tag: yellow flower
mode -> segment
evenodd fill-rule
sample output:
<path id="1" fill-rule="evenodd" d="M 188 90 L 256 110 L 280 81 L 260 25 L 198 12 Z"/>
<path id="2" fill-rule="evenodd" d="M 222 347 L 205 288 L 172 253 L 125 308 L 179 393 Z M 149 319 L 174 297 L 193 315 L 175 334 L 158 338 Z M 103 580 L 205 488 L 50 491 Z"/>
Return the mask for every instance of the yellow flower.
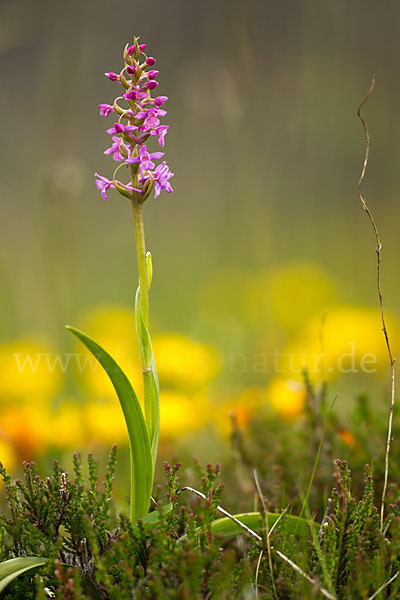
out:
<path id="1" fill-rule="evenodd" d="M 17 456 L 15 450 L 11 444 L 7 440 L 0 437 L 0 461 L 6 469 L 8 473 L 11 473 L 15 466 L 17 462 Z"/>
<path id="2" fill-rule="evenodd" d="M 36 455 L 41 454 L 47 449 L 51 430 L 51 420 L 47 409 L 33 405 L 23 405 L 10 407 L 4 410 L 1 415 L 1 422 L 2 430 L 7 439 L 9 439 L 21 459 L 32 460 Z"/>
<path id="3" fill-rule="evenodd" d="M 326 318 L 322 321 L 320 317 L 315 317 L 309 321 L 300 337 L 288 344 L 279 365 L 283 372 L 301 379 L 301 370 L 306 368 L 312 381 L 323 378 L 332 378 L 348 373 L 379 373 L 383 366 L 385 371 L 388 363 L 387 350 L 381 327 L 380 315 L 379 310 L 366 307 L 356 307 L 340 306 L 326 310 Z M 398 329 L 393 319 L 387 316 L 387 325 L 392 343 L 392 347 L 396 347 L 398 338 Z"/>
<path id="4" fill-rule="evenodd" d="M 267 400 L 277 413 L 284 418 L 289 419 L 295 418 L 302 414 L 304 408 L 305 392 L 303 386 L 298 382 L 277 377 L 270 382 L 267 389 Z"/>
<path id="5" fill-rule="evenodd" d="M 103 401 L 91 401 L 86 404 L 83 409 L 84 419 L 86 426 L 86 432 L 89 444 L 102 445 L 106 444 L 109 445 L 116 443 L 127 444 L 128 440 L 127 430 L 122 410 L 118 399 L 111 399 Z"/>
<path id="6" fill-rule="evenodd" d="M 189 389 L 197 388 L 203 386 L 212 380 L 218 375 L 220 368 L 220 358 L 215 349 L 210 346 L 204 344 L 190 339 L 183 335 L 178 333 L 166 333 L 153 336 L 153 348 L 156 365 L 161 384 L 178 388 Z"/>
<path id="7" fill-rule="evenodd" d="M 246 286 L 246 295 L 247 313 L 252 314 L 254 324 L 264 320 L 266 315 L 270 316 L 273 322 L 278 324 L 290 331 L 295 331 L 302 327 L 305 320 L 335 301 L 336 291 L 333 283 L 322 269 L 312 264 L 294 264 L 259 273 L 253 276 Z"/>
<path id="8" fill-rule="evenodd" d="M 255 415 L 265 401 L 265 392 L 261 389 L 257 387 L 253 387 L 234 394 L 232 398 L 224 401 L 215 407 L 215 413 L 214 422 L 221 434 L 225 437 L 229 436 L 232 431 L 232 418 L 240 429 L 245 429 Z"/>
<path id="9" fill-rule="evenodd" d="M 87 437 L 87 429 L 84 422 L 84 413 L 83 406 L 75 401 L 60 401 L 58 409 L 52 411 L 49 417 L 51 424 L 47 438 L 48 444 L 53 447 L 76 449 L 85 444 Z"/>
<path id="10" fill-rule="evenodd" d="M 211 407 L 207 398 L 202 395 L 192 395 L 169 390 L 160 392 L 160 440 L 177 438 L 180 435 L 202 428 L 210 420 L 211 414 Z"/>
<path id="11" fill-rule="evenodd" d="M 29 339 L 20 339 L 0 346 L 0 402 L 4 404 L 17 402 L 42 403 L 47 402 L 52 399 L 61 386 L 63 375 L 58 362 L 57 355 L 46 343 Z"/>

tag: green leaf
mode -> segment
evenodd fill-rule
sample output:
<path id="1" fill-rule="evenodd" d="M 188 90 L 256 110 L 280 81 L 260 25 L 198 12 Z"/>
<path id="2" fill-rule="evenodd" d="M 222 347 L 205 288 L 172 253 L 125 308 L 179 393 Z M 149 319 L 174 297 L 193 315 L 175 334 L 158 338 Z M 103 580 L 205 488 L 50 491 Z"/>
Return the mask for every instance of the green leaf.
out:
<path id="1" fill-rule="evenodd" d="M 152 259 L 151 254 L 152 253 L 148 252 L 146 254 L 146 264 L 147 274 L 148 288 L 149 290 L 151 285 L 153 272 L 152 263 Z"/>
<path id="2" fill-rule="evenodd" d="M 135 310 L 136 326 L 141 357 L 143 365 L 149 365 L 149 371 L 144 373 L 144 402 L 146 423 L 150 442 L 154 470 L 157 454 L 159 433 L 160 421 L 159 398 L 159 384 L 153 354 L 150 335 L 144 321 L 141 309 L 140 294 L 140 287 L 136 291 Z M 149 275 L 151 275 L 151 269 L 148 265 L 150 271 Z"/>
<path id="3" fill-rule="evenodd" d="M 268 513 L 268 524 L 270 529 L 279 518 L 289 533 L 296 533 L 301 536 L 307 535 L 309 525 L 313 526 L 314 522 L 292 515 L 283 515 L 275 513 Z M 211 529 L 214 534 L 221 534 L 227 537 L 233 537 L 237 535 L 245 534 L 245 530 L 231 519 L 227 517 L 215 520 L 211 524 Z M 244 513 L 232 515 L 238 520 L 251 529 L 255 531 L 260 530 L 262 526 L 261 513 L 257 512 L 251 513 Z"/>
<path id="4" fill-rule="evenodd" d="M 88 349 L 96 358 L 102 366 L 111 380 L 120 402 L 126 422 L 130 442 L 131 460 L 131 498 L 130 515 L 132 522 L 145 516 L 148 512 L 153 482 L 153 463 L 149 438 L 141 407 L 132 386 L 124 373 L 115 361 L 102 347 L 81 331 L 69 326 L 65 327 L 74 334 Z"/>
<path id="5" fill-rule="evenodd" d="M 148 514 L 141 520 L 145 528 L 151 528 L 157 525 L 160 520 L 160 518 L 168 514 L 171 510 L 171 504 L 166 504 L 160 508 Z M 137 523 L 134 527 L 134 532 L 138 527 Z"/>
<path id="6" fill-rule="evenodd" d="M 47 562 L 47 558 L 33 557 L 18 557 L 0 563 L 0 593 L 4 590 L 9 583 L 22 574 L 28 571 L 39 568 Z"/>

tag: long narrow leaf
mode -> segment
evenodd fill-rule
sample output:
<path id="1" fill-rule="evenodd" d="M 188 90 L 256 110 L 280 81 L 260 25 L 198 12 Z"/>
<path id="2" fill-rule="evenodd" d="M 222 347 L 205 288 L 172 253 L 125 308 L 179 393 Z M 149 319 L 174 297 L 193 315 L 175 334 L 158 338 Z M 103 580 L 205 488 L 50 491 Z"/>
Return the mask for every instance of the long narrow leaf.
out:
<path id="1" fill-rule="evenodd" d="M 72 332 L 88 349 L 97 359 L 108 375 L 114 387 L 121 404 L 129 435 L 131 455 L 131 503 L 130 512 L 131 520 L 134 521 L 145 516 L 148 512 L 153 482 L 153 463 L 149 438 L 141 407 L 132 386 L 124 373 L 115 361 L 102 347 L 81 331 L 67 325 L 68 330 Z"/>
<path id="2" fill-rule="evenodd" d="M 148 379 L 148 383 L 144 387 L 144 402 L 146 423 L 148 431 L 152 454 L 153 466 L 155 465 L 157 453 L 160 422 L 159 397 L 159 384 L 153 354 L 150 335 L 144 321 L 141 309 L 140 294 L 140 288 L 136 291 L 135 309 L 136 327 L 142 360 L 142 364 L 150 365 L 150 371 L 143 376 Z"/>
<path id="3" fill-rule="evenodd" d="M 35 557 L 18 557 L 0 563 L 0 593 L 4 590 L 8 584 L 16 578 L 24 573 L 42 566 L 47 562 L 47 558 Z"/>
<path id="4" fill-rule="evenodd" d="M 282 523 L 289 533 L 297 533 L 300 537 L 308 534 L 308 526 L 313 526 L 314 522 L 292 515 L 282 515 L 275 513 L 268 513 L 268 524 L 270 529 L 276 521 L 281 517 Z M 221 534 L 227 537 L 232 537 L 245 533 L 244 529 L 238 524 L 228 517 L 215 520 L 211 524 L 211 529 L 214 534 Z M 232 515 L 238 520 L 248 527 L 255 531 L 260 530 L 262 524 L 261 513 L 257 512 L 245 513 Z"/>

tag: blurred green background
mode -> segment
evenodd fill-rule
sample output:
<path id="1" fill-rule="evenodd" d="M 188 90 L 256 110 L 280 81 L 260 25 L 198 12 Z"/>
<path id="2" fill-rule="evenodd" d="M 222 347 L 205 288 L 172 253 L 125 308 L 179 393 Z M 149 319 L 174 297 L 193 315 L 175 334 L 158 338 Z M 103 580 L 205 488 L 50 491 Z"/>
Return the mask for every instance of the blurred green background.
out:
<path id="1" fill-rule="evenodd" d="M 318 337 L 318 323 L 333 317 L 334 356 L 349 351 L 349 342 L 362 338 L 360 354 L 375 352 L 384 377 L 361 374 L 333 377 L 332 389 L 344 406 L 356 391 L 376 390 L 378 402 L 387 398 L 388 371 L 377 309 L 375 239 L 357 196 L 357 184 L 364 156 L 364 133 L 355 112 L 376 71 L 377 86 L 365 110 L 371 136 L 371 155 L 364 191 L 383 237 L 383 283 L 386 307 L 391 316 L 395 355 L 399 310 L 398 169 L 400 154 L 400 121 L 397 116 L 400 99 L 400 4 L 396 1 L 363 0 L 326 2 L 314 0 L 189 2 L 180 0 L 138 2 L 0 0 L 1 131 L 0 166 L 0 337 L 2 348 L 0 392 L 3 414 L 47 393 L 55 411 L 66 401 L 96 401 L 106 394 L 81 382 L 69 368 L 65 375 L 52 373 L 48 388 L 33 376 L 23 384 L 17 371 L 11 376 L 14 353 L 25 353 L 25 344 L 39 344 L 43 353 L 78 351 L 63 327 L 67 322 L 82 327 L 91 322 L 91 333 L 101 339 L 107 315 L 118 320 L 133 303 L 137 274 L 130 204 L 114 193 L 104 202 L 95 189 L 93 172 L 111 177 L 115 163 L 103 154 L 109 143 L 105 130 L 110 123 L 98 115 L 97 104 L 114 100 L 116 88 L 104 76 L 104 71 L 120 71 L 122 46 L 138 34 L 150 53 L 157 58 L 161 94 L 169 95 L 166 158 L 174 174 L 174 193 L 148 202 L 145 213 L 148 248 L 152 251 L 155 274 L 151 293 L 152 331 L 167 343 L 173 331 L 183 335 L 177 352 L 188 358 L 184 343 L 195 344 L 206 353 L 186 365 L 187 371 L 199 372 L 198 361 L 205 360 L 204 375 L 190 385 L 170 373 L 180 367 L 166 365 L 165 387 L 192 406 L 195 398 L 206 398 L 211 422 L 220 403 L 239 406 L 260 405 L 282 405 L 287 397 L 268 398 L 290 372 L 278 377 L 273 368 L 255 369 L 256 355 L 269 356 L 276 349 L 309 347 L 310 327 Z M 22 456 L 34 453 L 4 423 L 22 419 L 18 414 L 2 422 L 2 437 Z M 134 339 L 134 325 L 113 330 Z M 206 402 L 200 399 L 195 409 L 199 415 Z M 82 438 L 70 436 L 68 442 L 80 444 Z"/>

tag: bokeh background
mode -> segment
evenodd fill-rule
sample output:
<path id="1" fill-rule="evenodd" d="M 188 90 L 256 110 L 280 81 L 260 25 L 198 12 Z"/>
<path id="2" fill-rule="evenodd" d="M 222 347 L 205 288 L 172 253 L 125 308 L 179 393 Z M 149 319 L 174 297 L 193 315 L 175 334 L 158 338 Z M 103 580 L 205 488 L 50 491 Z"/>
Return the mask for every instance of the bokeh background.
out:
<path id="1" fill-rule="evenodd" d="M 321 350 L 327 355 L 310 376 L 316 386 L 326 379 L 343 423 L 357 394 L 368 391 L 375 405 L 387 410 L 389 371 L 377 308 L 375 239 L 357 196 L 357 184 L 364 156 L 364 133 L 355 112 L 376 71 L 377 86 L 365 110 L 372 140 L 370 159 L 364 190 L 383 238 L 383 285 L 394 354 L 399 355 L 399 221 L 400 99 L 400 4 L 395 0 L 280 1 L 150 0 L 146 2 L 90 0 L 0 0 L 1 143 L 0 154 L 0 456 L 12 470 L 19 459 L 54 457 L 77 448 L 107 449 L 113 441 L 126 446 L 124 424 L 111 388 L 96 366 L 85 361 L 83 351 L 63 328 L 67 322 L 86 330 L 118 357 L 140 391 L 140 369 L 132 311 L 137 274 L 130 204 L 114 193 L 104 202 L 94 188 L 94 171 L 110 177 L 115 164 L 102 153 L 108 147 L 107 121 L 98 115 L 97 104 L 114 100 L 115 88 L 104 76 L 104 71 L 121 70 L 121 50 L 134 34 L 141 36 L 160 71 L 160 93 L 169 95 L 166 157 L 174 174 L 174 193 L 148 202 L 145 213 L 148 248 L 152 251 L 155 274 L 151 294 L 151 322 L 162 389 L 161 457 L 183 451 L 214 461 L 227 445 L 232 413 L 243 428 L 256 413 L 283 420 L 302 418 L 304 391 L 301 370 Z M 367 352 L 376 356 L 376 372 L 341 373 L 336 362 L 345 353 L 353 353 L 357 368 Z M 351 356 L 341 365 L 352 370 Z"/>

